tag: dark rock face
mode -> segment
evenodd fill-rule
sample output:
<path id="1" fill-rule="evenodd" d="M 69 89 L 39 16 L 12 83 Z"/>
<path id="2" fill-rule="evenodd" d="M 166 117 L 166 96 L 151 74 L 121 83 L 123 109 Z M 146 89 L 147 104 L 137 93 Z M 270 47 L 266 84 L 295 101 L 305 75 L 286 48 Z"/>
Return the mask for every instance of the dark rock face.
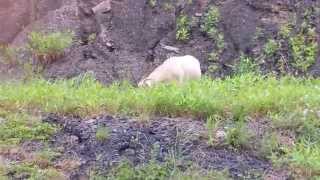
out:
<path id="1" fill-rule="evenodd" d="M 308 7 L 320 7 L 320 2 L 314 1 L 276 0 L 245 0 L 241 1 L 235 0 L 193 0 L 191 4 L 187 1 L 171 2 L 157 1 L 155 6 L 151 7 L 148 0 L 121 0 L 110 0 L 111 10 L 95 14 L 90 10 L 103 0 L 63 0 L 55 1 L 51 0 L 37 1 L 34 14 L 30 17 L 32 7 L 26 8 L 20 3 L 15 1 L 3 0 L 0 5 L 1 11 L 0 21 L 7 23 L 0 27 L 1 32 L 0 41 L 11 42 L 15 45 L 22 45 L 26 40 L 26 36 L 34 27 L 48 31 L 52 31 L 70 29 L 77 33 L 77 43 L 68 51 L 66 56 L 53 64 L 45 72 L 45 76 L 49 78 L 72 77 L 88 71 L 93 71 L 97 79 L 105 83 L 110 83 L 116 80 L 122 80 L 126 79 L 135 82 L 139 81 L 143 75 L 149 73 L 169 56 L 190 54 L 198 58 L 201 63 L 202 72 L 208 72 L 209 67 L 212 63 L 209 59 L 209 53 L 218 51 L 214 45 L 215 40 L 210 40 L 200 29 L 200 24 L 203 20 L 202 16 L 212 4 L 220 9 L 221 18 L 218 27 L 224 36 L 224 49 L 217 63 L 220 70 L 216 73 L 210 74 L 220 76 L 227 75 L 232 72 L 231 65 L 235 65 L 241 52 L 256 58 L 263 52 L 263 48 L 268 39 L 277 37 L 280 26 L 290 21 L 290 17 L 296 13 L 299 18 Z M 191 25 L 191 33 L 190 40 L 183 42 L 175 40 L 176 24 L 176 17 L 182 13 L 186 13 L 190 17 Z M 319 61 L 309 71 L 315 75 L 319 74 Z M 312 21 L 317 28 L 319 42 L 319 16 L 314 16 Z M 272 63 L 276 63 L 279 58 L 275 57 L 270 65 L 262 66 L 267 70 L 274 68 Z M 171 46 L 179 48 L 179 52 L 174 52 L 164 48 L 164 46 Z M 261 38 L 256 38 L 258 29 L 262 29 L 263 34 Z M 288 51 L 289 47 L 285 47 L 284 52 Z M 1 19 L 9 19 L 9 21 L 3 21 Z M 26 27 L 22 31 L 22 25 Z M 93 35 L 97 38 L 92 39 Z"/>
<path id="2" fill-rule="evenodd" d="M 40 19 L 47 15 L 47 13 L 53 10 L 60 8 L 63 3 L 63 0 L 54 0 L 56 1 L 48 0 L 26 0 L 22 1 L 8 0 L 2 0 L 0 3 L 0 19 L 1 23 L 0 30 L 1 33 L 0 38 L 0 43 L 8 43 L 12 42 L 17 35 L 27 26 L 31 23 L 38 19 Z"/>
<path id="3" fill-rule="evenodd" d="M 1 24 L 0 29 L 1 34 L 0 37 L 0 43 L 7 43 L 11 41 L 23 28 L 23 26 L 25 26 L 30 22 L 30 18 L 29 3 L 27 0 L 25 1 L 19 2 L 12 0 L 2 0 L 0 3 L 0 20 Z"/>

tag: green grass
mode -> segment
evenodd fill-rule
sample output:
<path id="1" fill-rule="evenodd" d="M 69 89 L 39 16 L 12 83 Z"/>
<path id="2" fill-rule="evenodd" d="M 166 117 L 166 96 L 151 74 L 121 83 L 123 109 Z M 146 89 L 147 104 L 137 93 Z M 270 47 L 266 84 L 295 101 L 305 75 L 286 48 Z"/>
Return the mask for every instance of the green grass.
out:
<path id="1" fill-rule="evenodd" d="M 275 159 L 284 159 L 288 166 L 295 170 L 304 171 L 312 175 L 317 174 L 319 170 L 318 163 L 320 124 L 318 120 L 320 104 L 320 80 L 289 77 L 276 78 L 271 76 L 263 76 L 250 73 L 234 76 L 223 80 L 204 77 L 199 81 L 189 82 L 182 86 L 170 85 L 161 85 L 150 88 L 138 88 L 127 82 L 117 83 L 106 86 L 96 81 L 92 77 L 87 75 L 69 80 L 48 81 L 41 79 L 35 79 L 25 82 L 8 82 L 0 84 L 0 140 L 1 145 L 16 144 L 30 140 L 38 140 L 45 141 L 58 129 L 47 123 L 41 122 L 38 117 L 41 112 L 47 112 L 68 115 L 93 116 L 101 113 L 120 114 L 134 116 L 189 116 L 207 119 L 207 128 L 209 132 L 209 144 L 214 145 L 214 132 L 218 126 L 225 127 L 226 119 L 236 121 L 227 131 L 226 143 L 235 148 L 240 149 L 251 145 L 251 134 L 247 133 L 246 116 L 264 117 L 268 118 L 271 126 L 261 141 L 259 152 L 263 155 Z M 278 140 L 276 132 L 287 131 L 293 132 L 296 138 L 294 147 L 283 147 Z M 132 170 L 135 175 L 144 172 L 151 172 L 155 170 L 156 177 L 167 177 L 167 169 L 163 169 L 163 165 L 154 165 L 154 167 L 144 167 Z M 110 132 L 101 126 L 97 132 L 97 140 L 107 140 Z M 38 154 L 39 160 L 55 158 L 55 153 L 45 152 Z M 36 165 L 21 165 L 33 176 L 37 176 Z M 286 152 L 282 148 L 287 148 Z M 308 143 L 313 145 L 309 147 Z"/>
<path id="2" fill-rule="evenodd" d="M 151 161 L 149 163 L 140 165 L 139 166 L 135 166 L 128 162 L 124 161 L 118 165 L 118 167 L 113 168 L 107 176 L 99 175 L 94 175 L 89 178 L 95 180 L 137 180 L 192 180 L 196 179 L 205 180 L 226 180 L 230 179 L 227 171 L 207 171 L 201 170 L 196 167 L 190 167 L 183 171 L 177 167 L 173 163 L 167 162 L 161 164 Z"/>
<path id="3" fill-rule="evenodd" d="M 48 139 L 50 136 L 56 132 L 56 127 L 48 123 L 41 122 L 38 118 L 30 116 L 26 114 L 22 113 L 7 113 L 4 115 L 0 115 L 1 119 L 3 116 L 4 122 L 0 123 L 0 143 L 1 145 L 6 144 L 17 144 L 22 142 L 26 140 L 39 140 L 43 141 Z"/>
<path id="4" fill-rule="evenodd" d="M 22 163 L 20 164 L 15 164 L 10 166 L 7 170 L 11 175 L 12 172 L 14 178 L 16 178 L 22 175 L 27 175 L 27 179 L 30 180 L 49 179 L 66 179 L 66 178 L 62 173 L 57 171 L 56 169 L 50 168 L 46 169 L 42 169 L 39 167 L 31 163 Z"/>
<path id="5" fill-rule="evenodd" d="M 0 85 L 0 107 L 13 110 L 16 109 L 39 110 L 43 112 L 51 112 L 63 114 L 74 114 L 84 116 L 88 116 L 105 112 L 132 115 L 146 114 L 151 115 L 170 115 L 174 116 L 187 115 L 198 117 L 205 117 L 215 114 L 219 114 L 223 116 L 231 113 L 234 118 L 238 118 L 255 113 L 267 114 L 269 112 L 288 112 L 310 108 L 315 109 L 319 107 L 320 103 L 320 81 L 316 79 L 312 79 L 306 80 L 287 77 L 278 80 L 272 77 L 255 76 L 251 74 L 244 75 L 222 80 L 212 80 L 205 78 L 198 82 L 190 82 L 183 87 L 159 85 L 153 88 L 137 88 L 127 83 L 115 83 L 109 86 L 105 86 L 89 77 L 85 78 L 81 81 L 69 80 L 62 80 L 54 82 L 49 82 L 41 79 L 35 80 L 25 83 L 4 83 Z"/>
<path id="6" fill-rule="evenodd" d="M 239 76 L 240 75 L 250 73 L 257 73 L 258 71 L 258 66 L 254 61 L 252 58 L 246 56 L 242 53 L 241 52 L 238 63 L 233 67 L 234 73 Z"/>
<path id="7" fill-rule="evenodd" d="M 208 133 L 208 145 L 213 146 L 215 141 L 216 141 L 215 137 L 215 133 L 216 133 L 219 127 L 221 120 L 222 122 L 222 117 L 218 115 L 214 115 L 216 116 L 209 116 L 206 121 L 206 126 Z"/>
<path id="8" fill-rule="evenodd" d="M 73 34 L 70 32 L 57 32 L 47 33 L 35 32 L 36 31 L 32 32 L 28 35 L 28 45 L 31 50 L 36 54 L 41 55 L 47 55 L 61 53 L 72 44 L 73 38 Z"/>
<path id="9" fill-rule="evenodd" d="M 37 63 L 43 65 L 43 67 L 57 60 L 63 56 L 64 55 L 64 51 L 72 45 L 74 36 L 73 32 L 65 31 L 67 32 L 59 32 L 61 31 L 48 33 L 37 32 L 33 31 L 28 35 L 28 39 L 27 46 L 33 56 L 34 59 L 37 60 Z"/>
<path id="10" fill-rule="evenodd" d="M 320 145 L 318 144 L 312 144 L 303 142 L 299 142 L 293 149 L 289 150 L 284 158 L 285 159 L 284 161 L 288 162 L 290 167 L 292 171 L 294 171 L 296 176 L 300 177 L 309 178 L 314 177 L 312 178 L 319 177 L 320 173 Z"/>
<path id="11" fill-rule="evenodd" d="M 97 140 L 102 142 L 103 141 L 107 140 L 109 136 L 109 129 L 106 127 L 101 126 L 103 127 L 98 127 L 97 131 L 96 132 L 96 138 Z"/>

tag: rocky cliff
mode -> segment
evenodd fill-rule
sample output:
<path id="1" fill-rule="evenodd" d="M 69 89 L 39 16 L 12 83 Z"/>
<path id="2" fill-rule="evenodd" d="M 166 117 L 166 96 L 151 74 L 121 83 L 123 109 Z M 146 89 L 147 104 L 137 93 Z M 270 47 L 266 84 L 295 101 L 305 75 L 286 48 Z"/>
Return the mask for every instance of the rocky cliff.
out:
<path id="1" fill-rule="evenodd" d="M 162 62 L 167 56 L 190 54 L 196 56 L 202 62 L 202 71 L 213 76 L 222 76 L 230 74 L 241 65 L 239 61 L 245 57 L 254 59 L 253 63 L 264 73 L 271 72 L 278 74 L 303 74 L 319 75 L 320 71 L 319 45 L 320 17 L 320 1 L 314 0 L 178 0 L 107 0 L 110 6 L 105 10 L 93 13 L 91 9 L 103 1 L 99 0 L 27 0 L 23 3 L 11 0 L 3 0 L 0 4 L 0 20 L 3 24 L 1 28 L 0 41 L 9 42 L 16 46 L 24 45 L 27 33 L 33 30 L 42 31 L 73 30 L 77 36 L 76 42 L 64 57 L 48 67 L 45 72 L 45 76 L 53 78 L 62 77 L 72 77 L 87 71 L 94 71 L 98 79 L 105 83 L 109 83 L 115 80 L 128 79 L 135 82 Z"/>

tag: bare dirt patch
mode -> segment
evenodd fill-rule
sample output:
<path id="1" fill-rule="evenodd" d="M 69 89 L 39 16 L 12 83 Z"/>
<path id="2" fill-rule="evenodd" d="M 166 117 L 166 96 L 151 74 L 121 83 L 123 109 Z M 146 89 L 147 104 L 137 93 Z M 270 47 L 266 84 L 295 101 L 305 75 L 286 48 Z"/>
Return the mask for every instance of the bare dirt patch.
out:
<path id="1" fill-rule="evenodd" d="M 257 174 L 262 175 L 272 171 L 271 164 L 267 161 L 254 156 L 248 151 L 238 151 L 225 147 L 211 147 L 207 145 L 206 132 L 203 122 L 194 120 L 182 119 L 156 118 L 151 121 L 143 123 L 130 118 L 107 116 L 101 116 L 90 119 L 84 119 L 65 117 L 61 117 L 53 115 L 49 115 L 44 121 L 58 124 L 62 126 L 62 130 L 53 137 L 51 141 L 52 146 L 63 151 L 59 161 L 73 157 L 81 163 L 78 168 L 72 171 L 71 178 L 86 176 L 88 171 L 92 168 L 101 172 L 107 172 L 123 160 L 127 159 L 137 165 L 141 163 L 147 163 L 153 156 L 158 162 L 162 162 L 173 154 L 178 157 L 182 166 L 189 162 L 197 163 L 201 168 L 219 170 L 228 169 L 232 177 L 236 179 L 243 177 L 254 179 Z M 108 132 L 104 140 L 97 139 L 96 132 L 100 127 L 106 127 Z"/>

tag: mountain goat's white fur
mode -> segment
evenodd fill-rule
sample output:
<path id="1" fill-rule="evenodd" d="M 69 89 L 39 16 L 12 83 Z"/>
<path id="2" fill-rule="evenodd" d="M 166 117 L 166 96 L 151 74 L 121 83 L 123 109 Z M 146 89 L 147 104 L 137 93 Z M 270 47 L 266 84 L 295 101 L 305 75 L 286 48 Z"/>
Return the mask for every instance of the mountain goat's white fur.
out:
<path id="1" fill-rule="evenodd" d="M 147 77 L 141 80 L 138 84 L 139 87 L 147 86 L 149 87 L 159 83 L 161 83 L 176 82 L 180 84 L 189 80 L 197 80 L 201 78 L 201 74 L 200 63 L 196 58 L 190 55 L 187 55 L 183 56 L 179 56 L 171 57 L 165 61 L 159 66 Z"/>

